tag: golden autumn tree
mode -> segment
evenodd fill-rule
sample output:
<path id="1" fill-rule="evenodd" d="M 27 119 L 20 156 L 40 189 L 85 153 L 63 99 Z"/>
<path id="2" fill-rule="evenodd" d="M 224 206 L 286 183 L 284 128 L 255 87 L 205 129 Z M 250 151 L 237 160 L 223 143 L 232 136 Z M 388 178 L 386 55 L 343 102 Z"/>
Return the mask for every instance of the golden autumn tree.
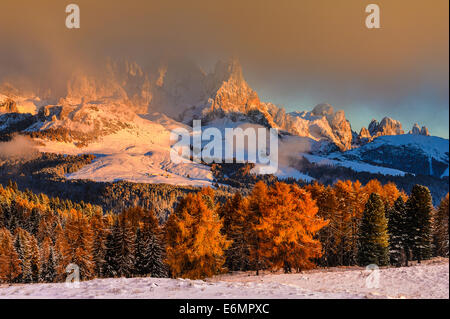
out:
<path id="1" fill-rule="evenodd" d="M 265 220 L 270 219 L 268 207 L 268 186 L 263 182 L 258 180 L 248 198 L 247 214 L 248 232 L 247 240 L 249 248 L 249 262 L 251 269 L 255 269 L 258 276 L 260 270 L 265 269 L 269 267 L 269 261 L 264 254 L 269 248 L 271 244 L 271 239 L 269 235 L 267 227 L 261 227 Z"/>
<path id="2" fill-rule="evenodd" d="M 221 232 L 222 222 L 218 215 L 214 204 L 213 191 L 210 189 L 206 189 L 196 194 L 189 194 L 180 201 L 174 213 L 171 214 L 166 224 L 165 233 L 167 248 L 166 262 L 169 266 L 172 277 L 178 277 L 196 279 L 207 277 L 217 274 L 223 271 L 223 265 L 225 261 L 224 254 L 224 250 L 231 244 Z"/>
<path id="3" fill-rule="evenodd" d="M 14 245 L 17 253 L 21 262 L 21 274 L 18 279 L 18 281 L 28 283 L 33 282 L 37 282 L 39 279 L 39 250 L 38 246 L 37 241 L 34 236 L 29 233 L 25 230 L 19 227 L 15 231 L 15 240 Z"/>
<path id="4" fill-rule="evenodd" d="M 81 279 L 85 280 L 91 278 L 94 274 L 94 265 L 92 253 L 93 241 L 92 231 L 90 227 L 88 217 L 78 210 L 73 209 L 68 212 L 68 214 L 62 234 L 59 239 L 58 245 L 61 253 L 60 268 L 59 270 L 61 275 L 65 272 L 66 267 L 70 264 L 74 264 L 79 267 Z"/>
<path id="5" fill-rule="evenodd" d="M 385 206 L 386 211 L 387 210 L 392 207 L 399 196 L 401 196 L 403 201 L 407 202 L 407 196 L 405 192 L 398 189 L 395 183 L 391 182 L 388 183 L 384 185 L 383 186 L 383 190 L 381 194 L 381 196 Z"/>
<path id="6" fill-rule="evenodd" d="M 14 247 L 14 240 L 12 234 L 5 227 L 0 230 L 0 281 L 3 281 L 11 283 L 21 274 L 20 260 L 18 255 Z"/>
<path id="7" fill-rule="evenodd" d="M 315 200 L 318 207 L 318 216 L 328 221 L 329 225 L 321 229 L 318 233 L 318 237 L 322 245 L 323 253 L 322 257 L 318 260 L 321 265 L 326 266 L 330 266 L 335 264 L 336 248 L 335 242 L 336 230 L 333 223 L 334 213 L 336 205 L 336 199 L 334 195 L 334 189 L 330 186 L 325 186 L 316 182 L 305 186 L 305 190 L 309 192 L 314 200 Z"/>
<path id="8" fill-rule="evenodd" d="M 316 233 L 329 223 L 317 216 L 318 208 L 310 194 L 296 185 L 290 185 L 283 183 L 277 183 L 272 187 L 270 187 L 267 193 L 267 198 L 266 213 L 263 215 L 262 222 L 258 227 L 270 241 L 264 241 L 264 245 L 260 246 L 261 255 L 266 258 L 271 269 L 276 269 L 283 268 L 286 272 L 290 272 L 292 267 L 298 270 L 307 269 L 314 267 L 313 259 L 319 258 L 322 254 L 322 247 L 320 241 L 316 238 Z"/>

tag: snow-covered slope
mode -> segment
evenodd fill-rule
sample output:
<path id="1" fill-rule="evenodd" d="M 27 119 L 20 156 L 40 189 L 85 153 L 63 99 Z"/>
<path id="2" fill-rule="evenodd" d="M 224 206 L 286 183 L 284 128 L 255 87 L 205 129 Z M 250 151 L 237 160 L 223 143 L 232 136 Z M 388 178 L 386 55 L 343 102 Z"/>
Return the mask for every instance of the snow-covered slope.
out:
<path id="1" fill-rule="evenodd" d="M 162 183 L 178 185 L 206 186 L 211 184 L 213 178 L 209 167 L 189 161 L 177 165 L 170 160 L 170 151 L 172 144 L 170 140 L 170 130 L 156 121 L 151 121 L 137 116 L 128 122 L 128 126 L 116 132 L 103 136 L 98 139 L 91 141 L 88 145 L 80 147 L 76 142 L 39 140 L 43 145 L 39 146 L 39 151 L 66 154 L 80 154 L 87 153 L 97 155 L 97 160 L 74 173 L 67 175 L 68 179 L 90 179 L 96 181 L 113 181 L 124 180 L 133 182 L 154 183 Z M 154 115 L 155 120 L 160 119 L 164 125 L 165 117 Z"/>
<path id="2" fill-rule="evenodd" d="M 406 173 L 403 171 L 395 169 L 374 165 L 368 164 L 360 161 L 340 159 L 331 159 L 327 157 L 315 155 L 307 154 L 302 154 L 309 162 L 314 163 L 320 165 L 339 166 L 349 168 L 356 172 L 366 172 L 375 174 L 379 174 L 397 176 L 404 176 Z"/>
<path id="3" fill-rule="evenodd" d="M 355 134 L 353 144 L 358 146 L 363 145 L 373 140 L 378 137 L 382 136 L 401 135 L 405 134 L 405 133 L 400 122 L 389 117 L 385 117 L 379 122 L 373 118 L 367 128 L 363 127 L 358 135 Z M 421 129 L 416 122 L 411 129 L 408 134 L 430 136 L 428 128 L 424 126 Z"/>
<path id="4" fill-rule="evenodd" d="M 229 274 L 205 280 L 193 280 L 154 278 L 133 278 L 99 279 L 79 283 L 79 287 L 67 285 L 63 283 L 45 284 L 24 284 L 0 285 L 0 298 L 50 298 L 75 299 L 110 298 L 114 299 L 125 298 L 149 298 L 154 299 L 165 298 L 200 299 L 204 298 L 217 299 L 262 299 L 266 298 L 279 299 L 350 299 L 361 298 L 378 299 L 382 298 L 417 299 L 432 298 L 449 299 L 449 270 L 448 259 L 441 260 L 427 261 L 422 264 L 409 267 L 393 268 L 380 268 L 378 275 L 379 279 L 378 286 L 368 287 L 365 282 L 371 273 L 362 268 L 357 267 L 322 269 L 307 271 L 297 274 L 266 273 L 256 277 L 253 273 L 241 273 Z"/>
<path id="5" fill-rule="evenodd" d="M 167 141 L 149 144 L 150 140 L 160 138 L 167 139 L 170 131 L 178 126 L 189 130 L 193 119 L 202 119 L 203 129 L 214 126 L 223 132 L 225 128 L 248 127 L 277 128 L 280 134 L 279 157 L 279 171 L 275 174 L 281 177 L 309 177 L 290 167 L 289 158 L 304 153 L 311 153 L 325 157 L 334 165 L 346 166 L 358 171 L 396 175 L 401 175 L 405 172 L 431 175 L 439 177 L 448 175 L 448 140 L 427 136 L 428 129 L 415 126 L 410 134 L 405 135 L 400 122 L 386 117 L 379 123 L 375 120 L 358 135 L 353 130 L 343 111 L 336 111 L 330 104 L 319 104 L 310 111 L 286 113 L 284 109 L 270 103 L 263 102 L 244 79 L 242 67 L 236 59 L 217 63 L 213 71 L 207 73 L 190 61 L 169 61 L 146 70 L 134 62 L 108 60 L 104 67 L 94 73 L 78 72 L 68 81 L 66 95 L 62 97 L 41 97 L 33 93 L 23 93 L 7 85 L 0 86 L 0 137 L 10 138 L 13 133 L 24 133 L 39 139 L 44 145 L 41 150 L 60 152 L 83 153 L 92 152 L 105 155 L 69 178 L 91 178 L 95 180 L 110 180 L 125 179 L 135 181 L 182 183 L 190 182 L 194 175 L 197 184 L 211 181 L 205 166 L 168 165 L 170 145 Z M 32 114 L 15 114 L 25 112 Z"/>
<path id="6" fill-rule="evenodd" d="M 343 111 L 335 112 L 329 104 L 320 104 L 310 112 L 302 112 L 287 114 L 284 110 L 271 103 L 262 102 L 259 98 L 257 92 L 252 89 L 244 79 L 242 68 L 238 60 L 232 59 L 228 61 L 218 61 L 212 73 L 206 73 L 188 62 L 182 63 L 177 61 L 174 68 L 171 63 L 158 70 L 159 76 L 153 90 L 153 97 L 148 110 L 165 113 L 182 122 L 190 124 L 193 119 L 201 119 L 205 122 L 210 122 L 220 119 L 227 118 L 235 122 L 247 122 L 280 129 L 297 136 L 308 137 L 318 141 L 326 141 L 331 145 L 327 148 L 346 150 L 351 148 L 352 136 L 350 124 L 346 119 Z"/>
<path id="7" fill-rule="evenodd" d="M 346 150 L 350 149 L 352 142 L 352 133 L 350 124 L 348 120 L 346 120 L 344 112 L 342 110 L 335 112 L 333 107 L 328 104 L 319 104 L 310 112 L 293 112 L 289 114 L 290 116 L 287 121 L 289 123 L 286 128 L 289 132 L 293 132 L 295 135 L 309 137 L 317 141 L 323 140 L 324 139 L 330 141 L 341 150 Z"/>
<path id="8" fill-rule="evenodd" d="M 392 168 L 416 174 L 429 175 L 439 177 L 443 176 L 449 165 L 449 140 L 438 137 L 421 135 L 407 134 L 402 135 L 390 136 L 382 136 L 375 139 L 370 143 L 355 149 L 342 153 L 335 153 L 328 156 L 331 159 L 356 161 L 369 163 L 374 165 Z"/>

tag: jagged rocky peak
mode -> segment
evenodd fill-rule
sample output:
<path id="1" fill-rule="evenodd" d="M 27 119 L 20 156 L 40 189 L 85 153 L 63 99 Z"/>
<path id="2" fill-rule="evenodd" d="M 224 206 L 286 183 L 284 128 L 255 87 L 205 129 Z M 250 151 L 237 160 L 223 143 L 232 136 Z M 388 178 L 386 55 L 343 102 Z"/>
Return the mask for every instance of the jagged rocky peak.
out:
<path id="1" fill-rule="evenodd" d="M 356 140 L 356 144 L 364 144 L 370 142 L 375 138 L 380 136 L 393 135 L 401 135 L 405 134 L 405 133 L 400 122 L 388 117 L 384 117 L 379 124 L 377 120 L 373 119 L 372 120 L 367 128 L 362 128 Z M 422 129 L 416 122 L 412 129 L 407 134 L 422 135 L 428 136 L 430 135 L 427 127 L 423 126 Z"/>
<path id="2" fill-rule="evenodd" d="M 359 136 L 361 138 L 370 138 L 371 136 L 371 135 L 368 129 L 364 127 L 362 127 L 360 131 Z"/>
<path id="3" fill-rule="evenodd" d="M 340 110 L 335 112 L 333 107 L 329 104 L 323 104 L 316 105 L 311 112 L 293 112 L 289 114 L 290 120 L 287 121 L 286 130 L 296 135 L 309 137 L 315 140 L 325 140 L 330 142 L 336 146 L 339 150 L 347 150 L 351 148 L 351 144 L 353 139 L 353 135 L 349 121 L 345 117 L 344 111 Z"/>
<path id="4" fill-rule="evenodd" d="M 117 104 L 123 104 L 137 111 L 145 112 L 151 99 L 150 83 L 147 75 L 137 63 L 126 60 L 121 60 L 115 61 L 108 59 L 105 65 L 98 70 L 90 72 L 78 71 L 74 73 L 67 83 L 67 95 L 61 100 L 61 104 L 70 105 L 94 104 L 98 105 Z"/>
<path id="5" fill-rule="evenodd" d="M 430 134 L 428 128 L 426 126 L 422 126 L 422 129 L 416 122 L 413 126 L 413 127 L 409 132 L 409 134 L 418 135 L 430 136 Z"/>
<path id="6" fill-rule="evenodd" d="M 17 113 L 18 111 L 17 106 L 15 101 L 8 97 L 4 98 L 6 99 L 1 99 L 0 102 L 0 112 L 13 113 Z"/>
<path id="7" fill-rule="evenodd" d="M 405 133 L 402 128 L 402 124 L 398 121 L 388 117 L 384 117 L 379 123 L 376 119 L 372 119 L 367 128 L 363 127 L 353 143 L 357 145 L 362 145 L 372 141 L 376 137 L 388 135 L 400 135 Z"/>
<path id="8" fill-rule="evenodd" d="M 241 113 L 245 114 L 252 110 L 259 110 L 265 112 L 267 108 L 260 101 L 256 92 L 249 87 L 243 76 L 242 68 L 238 60 L 232 59 L 226 62 L 217 62 L 213 75 L 214 83 L 217 88 L 213 93 L 210 100 L 208 101 L 209 107 L 204 110 L 203 114 L 207 114 L 211 112 L 218 113 Z"/>
<path id="9" fill-rule="evenodd" d="M 5 113 L 27 113 L 36 114 L 39 108 L 48 103 L 50 92 L 50 90 L 42 90 L 46 92 L 40 92 L 38 89 L 36 92 L 31 89 L 20 89 L 8 82 L 4 82 L 0 84 L 0 112 Z"/>
<path id="10" fill-rule="evenodd" d="M 173 58 L 163 63 L 156 72 L 158 77 L 154 79 L 155 83 L 152 87 L 152 100 L 150 104 L 149 111 L 154 112 L 162 112 L 172 117 L 184 122 L 189 122 L 194 118 L 199 118 L 207 116 L 211 117 L 213 113 L 246 112 L 247 106 L 249 100 L 259 101 L 256 94 L 248 85 L 244 79 L 241 65 L 238 60 L 234 58 L 227 61 L 218 61 L 211 73 L 206 73 L 196 64 L 192 60 L 180 58 Z"/>
<path id="11" fill-rule="evenodd" d="M 402 128 L 402 124 L 398 121 L 388 117 L 384 117 L 379 124 L 374 118 L 369 125 L 368 127 L 368 131 L 369 131 L 372 137 L 382 136 L 387 135 L 399 135 L 404 134 L 404 132 Z"/>
<path id="12" fill-rule="evenodd" d="M 421 135 L 430 136 L 430 134 L 428 128 L 426 126 L 422 126 L 421 131 Z"/>

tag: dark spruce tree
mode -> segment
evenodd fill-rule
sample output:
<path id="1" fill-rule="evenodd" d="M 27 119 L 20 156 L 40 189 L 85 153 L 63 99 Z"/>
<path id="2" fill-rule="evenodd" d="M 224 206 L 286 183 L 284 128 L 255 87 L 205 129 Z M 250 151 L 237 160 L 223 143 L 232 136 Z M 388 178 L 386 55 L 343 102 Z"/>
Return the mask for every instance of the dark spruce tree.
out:
<path id="1" fill-rule="evenodd" d="M 134 271 L 135 258 L 134 254 L 135 234 L 131 225 L 130 222 L 121 216 L 122 217 L 119 222 L 119 226 L 118 231 L 115 235 L 115 246 L 119 276 L 127 277 L 131 277 Z"/>
<path id="2" fill-rule="evenodd" d="M 43 282 L 51 283 L 55 281 L 56 277 L 56 265 L 53 251 L 53 247 L 50 247 L 50 251 L 49 256 L 47 261 L 45 261 L 41 267 L 40 279 Z"/>
<path id="3" fill-rule="evenodd" d="M 435 254 L 436 256 L 449 257 L 449 194 L 447 194 L 442 200 L 435 214 L 434 219 L 434 225 L 433 229 L 434 233 L 434 240 Z"/>
<path id="4" fill-rule="evenodd" d="M 407 218 L 406 205 L 402 197 L 399 196 L 391 209 L 389 209 L 388 231 L 389 233 L 390 255 L 390 261 L 392 265 L 399 267 L 405 264 L 406 258 L 406 244 L 408 239 L 407 226 Z"/>
<path id="5" fill-rule="evenodd" d="M 105 262 L 103 265 L 103 272 L 106 277 L 131 277 L 134 272 L 134 259 L 135 261 L 134 251 L 135 235 L 132 229 L 130 222 L 126 220 L 121 216 L 120 220 L 116 220 L 110 233 L 107 237 L 105 247 L 106 247 Z"/>
<path id="6" fill-rule="evenodd" d="M 372 193 L 367 201 L 363 215 L 359 232 L 358 243 L 358 263 L 362 266 L 366 266 L 370 264 L 375 264 L 379 266 L 389 265 L 389 244 L 388 225 L 383 202 L 380 196 L 376 193 Z"/>
<path id="7" fill-rule="evenodd" d="M 411 194 L 407 202 L 408 226 L 408 242 L 413 254 L 413 258 L 419 262 L 431 258 L 432 254 L 432 230 L 431 226 L 432 200 L 430 192 L 426 186 L 416 185 L 412 189 Z"/>
<path id="8" fill-rule="evenodd" d="M 140 276 L 148 276 L 161 278 L 162 277 L 167 277 L 167 267 L 164 262 L 165 252 L 162 242 L 161 231 L 159 227 L 158 222 L 154 214 L 149 211 L 145 211 L 145 215 L 143 219 L 143 224 L 141 228 L 138 228 L 136 237 L 135 250 L 135 273 Z"/>
<path id="9" fill-rule="evenodd" d="M 118 276 L 118 264 L 116 247 L 115 243 L 114 230 L 118 226 L 117 222 L 113 225 L 113 229 L 109 233 L 106 238 L 105 245 L 105 252 L 103 265 L 102 270 L 102 276 L 109 278 L 113 277 L 113 278 Z"/>

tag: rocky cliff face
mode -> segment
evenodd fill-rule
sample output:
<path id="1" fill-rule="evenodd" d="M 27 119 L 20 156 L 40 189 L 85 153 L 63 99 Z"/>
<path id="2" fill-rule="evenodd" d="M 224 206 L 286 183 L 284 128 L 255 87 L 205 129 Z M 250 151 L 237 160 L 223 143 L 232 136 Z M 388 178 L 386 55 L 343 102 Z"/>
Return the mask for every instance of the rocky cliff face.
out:
<path id="1" fill-rule="evenodd" d="M 226 117 L 235 122 L 248 122 L 282 130 L 293 135 L 307 137 L 320 142 L 325 150 L 347 150 L 351 148 L 352 134 L 350 124 L 346 119 L 343 111 L 335 111 L 331 105 L 319 104 L 310 112 L 299 112 L 287 114 L 284 109 L 270 103 L 265 103 L 260 100 L 257 94 L 244 79 L 242 68 L 238 60 L 232 59 L 226 61 L 219 61 L 212 72 L 206 73 L 191 61 L 172 60 L 162 63 L 153 69 L 145 70 L 135 63 L 124 60 L 120 61 L 109 61 L 95 73 L 78 72 L 67 82 L 67 95 L 50 103 L 37 106 L 36 122 L 29 130 L 49 130 L 62 129 L 94 136 L 108 134 L 126 126 L 127 121 L 132 121 L 133 114 L 151 114 L 155 112 L 162 113 L 182 123 L 190 124 L 193 119 L 202 119 L 205 123 Z M 14 101 L 2 103 L 3 108 L 8 108 L 7 112 L 13 111 Z"/>
<path id="2" fill-rule="evenodd" d="M 137 63 L 133 63 L 126 60 L 118 61 L 108 60 L 104 68 L 96 73 L 92 74 L 88 74 L 80 72 L 74 74 L 67 84 L 67 94 L 59 103 L 65 105 L 85 105 L 89 104 L 106 105 L 111 105 L 125 104 L 130 108 L 137 112 L 147 112 L 147 106 L 152 98 L 150 82 L 148 76 Z"/>
<path id="3" fill-rule="evenodd" d="M 419 135 L 430 136 L 430 134 L 428 128 L 424 126 L 422 126 L 422 129 L 416 122 L 413 126 L 413 127 L 409 132 L 408 134 Z"/>
<path id="4" fill-rule="evenodd" d="M 369 132 L 373 138 L 375 137 L 387 135 L 399 135 L 404 134 L 404 132 L 402 128 L 402 124 L 400 122 L 388 117 L 384 117 L 379 124 L 374 118 L 371 122 L 368 127 Z"/>
<path id="5" fill-rule="evenodd" d="M 398 121 L 388 117 L 384 117 L 380 122 L 374 119 L 369 124 L 368 128 L 362 128 L 360 132 L 355 141 L 355 144 L 359 145 L 363 145 L 369 142 L 378 137 L 383 136 L 401 135 L 405 134 L 401 123 Z M 430 135 L 428 130 L 424 125 L 421 129 L 417 123 L 413 127 L 407 134 L 423 135 L 428 136 Z"/>
<path id="6" fill-rule="evenodd" d="M 0 112 L 11 113 L 17 113 L 18 111 L 17 106 L 15 101 L 10 98 L 6 98 L 2 101 L 0 101 Z"/>
<path id="7" fill-rule="evenodd" d="M 330 104 L 319 104 L 309 111 L 287 113 L 284 109 L 270 103 L 262 102 L 255 91 L 245 81 L 241 65 L 236 59 L 218 62 L 212 72 L 205 72 L 191 61 L 181 60 L 166 61 L 152 68 L 144 69 L 136 63 L 125 60 L 117 61 L 108 60 L 100 71 L 90 74 L 79 72 L 67 83 L 67 95 L 48 103 L 36 97 L 24 98 L 17 96 L 12 99 L 0 99 L 0 111 L 11 113 L 16 111 L 16 102 L 20 100 L 20 105 L 29 105 L 36 115 L 36 122 L 30 130 L 45 130 L 62 128 L 94 136 L 108 134 L 126 127 L 138 114 L 143 115 L 158 112 L 184 124 L 191 124 L 193 119 L 202 119 L 205 124 L 214 120 L 226 118 L 234 122 L 248 122 L 279 129 L 289 134 L 309 138 L 320 143 L 322 149 L 325 153 L 334 150 L 346 151 L 367 143 L 380 136 L 404 134 L 401 123 L 388 117 L 383 118 L 380 122 L 373 120 L 367 128 L 363 128 L 359 134 L 353 132 L 343 110 L 335 110 Z M 427 128 L 415 125 L 409 134 L 429 135 Z"/>
<path id="8" fill-rule="evenodd" d="M 296 135 L 309 137 L 318 140 L 326 139 L 336 145 L 341 150 L 347 150 L 351 148 L 352 134 L 350 123 L 346 120 L 344 111 L 340 110 L 335 112 L 333 107 L 328 104 L 319 104 L 310 112 L 294 112 L 289 114 L 290 118 L 287 119 L 286 129 Z"/>
<path id="9" fill-rule="evenodd" d="M 192 68 L 186 68 L 183 76 L 177 75 L 178 79 L 185 79 L 186 83 L 170 80 L 172 76 L 168 70 L 161 79 L 160 88 L 154 96 L 149 109 L 156 110 L 160 109 L 162 104 L 169 103 L 164 109 L 169 110 L 176 119 L 185 123 L 189 123 L 194 119 L 200 119 L 207 122 L 226 117 L 234 121 L 251 122 L 269 127 L 277 128 L 294 135 L 309 137 L 317 141 L 326 141 L 340 150 L 347 150 L 351 148 L 352 134 L 350 124 L 346 119 L 343 111 L 335 112 L 332 106 L 327 104 L 317 105 L 312 112 L 299 112 L 286 114 L 285 110 L 270 103 L 265 103 L 260 100 L 257 93 L 245 81 L 240 63 L 235 58 L 225 62 L 221 61 L 217 63 L 213 72 L 209 74 L 201 73 Z M 176 110 L 172 111 L 173 105 L 176 105 Z M 176 95 L 180 92 L 184 93 L 180 95 Z M 183 95 L 183 99 L 178 97 Z"/>

